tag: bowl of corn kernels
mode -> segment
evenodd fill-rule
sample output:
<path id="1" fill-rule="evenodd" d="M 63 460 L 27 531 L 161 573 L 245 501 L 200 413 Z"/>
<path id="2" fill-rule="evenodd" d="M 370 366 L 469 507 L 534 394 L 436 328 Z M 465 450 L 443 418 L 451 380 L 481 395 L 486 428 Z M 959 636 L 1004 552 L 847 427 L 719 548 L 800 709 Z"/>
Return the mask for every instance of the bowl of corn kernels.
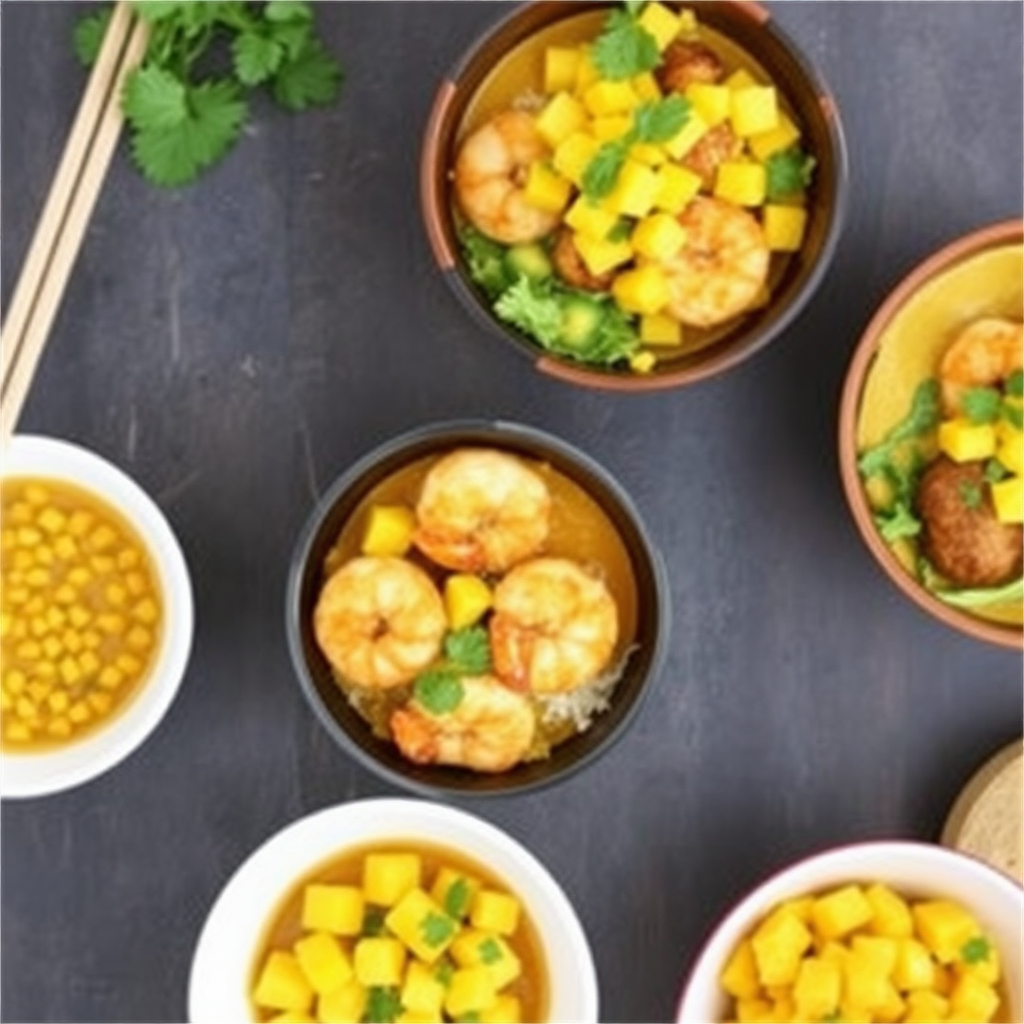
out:
<path id="1" fill-rule="evenodd" d="M 5 455 L 0 491 L 3 506 L 0 533 L 0 655 L 0 752 L 4 798 L 35 797 L 76 786 L 114 767 L 140 745 L 159 723 L 177 692 L 187 664 L 193 633 L 193 606 L 188 568 L 174 533 L 157 505 L 128 475 L 97 454 L 64 440 L 15 434 Z"/>
<path id="2" fill-rule="evenodd" d="M 769 1021 L 960 1022 L 1021 1021 L 1024 1004 L 1022 973 L 1022 933 L 1024 929 L 1024 891 L 1003 873 L 972 857 L 936 845 L 907 841 L 874 841 L 833 848 L 793 864 L 753 888 L 715 927 L 689 974 L 676 1017 L 679 1022 Z"/>

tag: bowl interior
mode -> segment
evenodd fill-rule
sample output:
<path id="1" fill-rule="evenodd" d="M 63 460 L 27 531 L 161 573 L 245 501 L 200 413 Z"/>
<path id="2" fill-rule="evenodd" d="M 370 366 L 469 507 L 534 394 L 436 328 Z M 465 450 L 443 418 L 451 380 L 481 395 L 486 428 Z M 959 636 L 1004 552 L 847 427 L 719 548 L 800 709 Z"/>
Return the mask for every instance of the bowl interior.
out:
<path id="1" fill-rule="evenodd" d="M 839 457 L 844 490 L 860 534 L 880 566 L 900 590 L 928 614 L 967 635 L 1002 646 L 1019 649 L 1024 645 L 1024 631 L 1017 621 L 996 621 L 943 601 L 921 583 L 878 530 L 865 486 L 857 465 L 864 430 L 861 417 L 869 395 L 874 418 L 888 411 L 890 419 L 907 414 L 916 384 L 933 373 L 938 351 L 955 328 L 982 315 L 1020 317 L 1024 308 L 1024 288 L 1019 275 L 1020 254 L 1012 251 L 1024 245 L 1024 226 L 1019 219 L 986 226 L 948 244 L 918 265 L 895 287 L 872 318 L 856 348 L 842 390 L 839 419 Z M 985 293 L 990 281 L 987 259 L 994 254 L 1002 267 L 998 294 Z M 907 339 L 905 353 L 900 351 L 903 339 Z"/>
<path id="2" fill-rule="evenodd" d="M 699 5 L 700 22 L 728 39 L 756 60 L 786 97 L 804 131 L 807 148 L 816 158 L 814 182 L 810 191 L 807 230 L 803 248 L 789 259 L 768 305 L 745 315 L 736 326 L 708 347 L 659 361 L 651 375 L 591 367 L 543 353 L 537 344 L 491 315 L 486 299 L 462 267 L 455 219 L 449 194 L 449 170 L 453 164 L 464 120 L 480 89 L 509 50 L 555 24 L 610 7 L 606 2 L 558 2 L 523 5 L 474 44 L 440 87 L 427 131 L 421 181 L 424 213 L 435 258 L 458 296 L 480 321 L 509 340 L 546 372 L 578 383 L 617 389 L 644 389 L 670 386 L 707 377 L 730 367 L 769 342 L 799 313 L 827 268 L 837 240 L 845 206 L 846 154 L 838 113 L 821 79 L 763 8 L 755 4 L 707 0 Z"/>
<path id="3" fill-rule="evenodd" d="M 392 782 L 419 793 L 500 794 L 537 787 L 579 768 L 620 735 L 638 708 L 642 695 L 660 665 L 668 624 L 667 595 L 661 564 L 628 497 L 605 471 L 580 452 L 537 431 L 512 425 L 466 423 L 416 431 L 371 453 L 344 475 L 318 505 L 296 554 L 288 594 L 287 624 L 293 660 L 304 692 L 331 736 L 363 763 Z M 611 707 L 596 717 L 589 729 L 556 746 L 548 759 L 521 764 L 504 773 L 488 775 L 446 766 L 418 766 L 402 757 L 391 743 L 376 737 L 339 688 L 312 632 L 313 612 L 322 583 L 324 558 L 357 505 L 375 485 L 412 461 L 463 446 L 490 446 L 547 463 L 582 486 L 597 501 L 618 530 L 631 559 L 637 592 L 637 625 L 633 651 L 614 692 Z"/>
<path id="4" fill-rule="evenodd" d="M 193 628 L 193 605 L 188 568 L 172 529 L 152 499 L 124 472 L 91 451 L 62 440 L 16 434 L 5 456 L 3 471 L 6 477 L 32 477 L 64 480 L 93 493 L 113 506 L 136 530 L 152 557 L 163 601 L 163 624 L 159 646 L 148 674 L 131 698 L 99 728 L 68 744 L 26 753 L 2 751 L 3 797 L 31 797 L 62 790 L 89 780 L 117 764 L 143 742 L 169 708 L 184 674 L 191 647 Z"/>

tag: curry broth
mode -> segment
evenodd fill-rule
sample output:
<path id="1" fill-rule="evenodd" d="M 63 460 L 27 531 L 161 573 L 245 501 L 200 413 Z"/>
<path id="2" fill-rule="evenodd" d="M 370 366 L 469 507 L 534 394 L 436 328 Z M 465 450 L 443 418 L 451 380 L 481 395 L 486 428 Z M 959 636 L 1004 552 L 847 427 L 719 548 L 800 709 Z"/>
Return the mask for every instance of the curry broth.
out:
<path id="1" fill-rule="evenodd" d="M 511 49 L 490 71 L 468 102 L 456 135 L 456 146 L 471 132 L 501 111 L 543 94 L 544 70 L 544 51 L 551 46 L 573 47 L 594 40 L 601 32 L 608 12 L 597 10 L 570 17 L 543 28 Z M 727 37 L 700 22 L 700 12 L 698 4 L 694 9 L 698 19 L 697 38 L 715 52 L 723 63 L 726 76 L 744 68 L 760 82 L 774 84 L 767 70 L 747 52 Z M 670 363 L 711 346 L 734 331 L 739 320 L 760 308 L 756 306 L 738 318 L 713 328 L 684 327 L 684 340 L 677 351 L 658 345 L 658 360 L 662 363 Z M 772 252 L 766 291 L 773 294 L 793 257 L 787 253 Z M 779 88 L 778 95 L 780 108 L 799 126 L 799 121 L 791 104 Z"/>
<path id="2" fill-rule="evenodd" d="M 516 456 L 544 479 L 552 498 L 550 530 L 543 554 L 568 558 L 596 571 L 606 584 L 619 610 L 619 636 L 610 664 L 621 665 L 634 644 L 637 631 L 637 589 L 628 552 L 617 529 L 598 503 L 578 484 L 549 463 Z M 433 455 L 411 462 L 372 488 L 360 501 L 325 558 L 324 578 L 358 555 L 372 505 L 415 506 L 427 473 L 441 456 Z M 355 686 L 333 669 L 334 678 L 377 735 L 390 740 L 390 714 L 410 698 L 411 687 L 407 685 L 374 692 Z M 552 724 L 538 720 L 537 739 L 527 758 L 547 757 L 551 747 L 575 734 L 571 721 Z M 449 573 L 412 548 L 406 557 L 424 569 L 440 588 Z"/>
<path id="3" fill-rule="evenodd" d="M 421 856 L 424 886 L 428 890 L 439 869 L 446 866 L 480 880 L 486 887 L 496 889 L 519 898 L 514 888 L 496 873 L 477 861 L 451 849 L 414 840 L 394 840 L 385 846 L 372 844 L 353 848 L 311 870 L 284 898 L 271 916 L 265 932 L 260 939 L 250 973 L 248 991 L 253 993 L 257 976 L 267 954 L 274 949 L 289 949 L 304 933 L 301 920 L 304 887 L 311 884 L 361 885 L 364 859 L 370 853 L 410 852 Z M 541 940 L 524 905 L 516 932 L 505 940 L 522 963 L 522 974 L 503 990 L 520 999 L 523 1021 L 541 1022 L 547 1019 L 550 995 L 550 984 Z M 253 1019 L 260 1022 L 270 1020 L 276 1011 L 264 1011 L 251 1002 Z"/>

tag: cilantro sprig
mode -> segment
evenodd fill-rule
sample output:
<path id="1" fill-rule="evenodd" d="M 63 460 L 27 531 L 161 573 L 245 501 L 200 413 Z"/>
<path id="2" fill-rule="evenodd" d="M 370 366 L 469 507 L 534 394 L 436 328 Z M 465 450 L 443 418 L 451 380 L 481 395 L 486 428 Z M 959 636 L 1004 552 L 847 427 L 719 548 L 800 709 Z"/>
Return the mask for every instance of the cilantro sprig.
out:
<path id="1" fill-rule="evenodd" d="M 810 185 L 817 161 L 798 146 L 792 146 L 782 151 L 771 155 L 766 161 L 767 191 L 767 198 L 772 201 L 787 199 L 800 194 Z"/>
<path id="2" fill-rule="evenodd" d="M 595 41 L 592 54 L 594 64 L 604 78 L 610 80 L 623 80 L 653 69 L 659 64 L 660 56 L 656 40 L 640 23 L 638 15 L 644 4 L 631 2 L 610 13 L 605 21 L 602 32 Z"/>
<path id="3" fill-rule="evenodd" d="M 131 6 L 152 28 L 143 63 L 128 76 L 120 102 L 131 133 L 131 155 L 145 178 L 158 186 L 171 187 L 187 184 L 226 155 L 237 142 L 248 113 L 247 95 L 258 87 L 265 87 L 276 102 L 292 112 L 334 102 L 343 78 L 339 64 L 314 33 L 313 6 L 306 0 L 270 0 L 266 3 L 171 0 L 136 0 Z M 80 19 L 74 31 L 74 50 L 86 67 L 95 63 L 111 16 L 109 6 Z M 217 72 L 201 76 L 199 68 L 219 67 Z"/>
<path id="4" fill-rule="evenodd" d="M 417 676 L 413 686 L 414 697 L 429 713 L 439 715 L 454 711 L 461 702 L 464 691 L 461 677 L 484 674 L 491 669 L 491 653 L 487 630 L 479 625 L 447 633 L 444 643 L 444 658 L 437 664 Z"/>

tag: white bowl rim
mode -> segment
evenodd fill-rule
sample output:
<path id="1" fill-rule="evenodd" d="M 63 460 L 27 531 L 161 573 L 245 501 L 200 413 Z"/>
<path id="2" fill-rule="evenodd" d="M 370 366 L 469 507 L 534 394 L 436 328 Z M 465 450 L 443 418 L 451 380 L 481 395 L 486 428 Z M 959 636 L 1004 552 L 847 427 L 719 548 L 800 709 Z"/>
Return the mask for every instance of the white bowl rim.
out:
<path id="1" fill-rule="evenodd" d="M 424 799 L 409 797 L 369 797 L 326 807 L 299 818 L 271 836 L 242 862 L 219 892 L 202 927 L 193 956 L 188 988 L 188 1019 L 194 1024 L 230 1024 L 250 1021 L 247 987 L 257 952 L 273 909 L 301 879 L 347 848 L 380 843 L 418 842 L 457 849 L 492 869 L 525 901 L 548 961 L 551 986 L 549 1012 L 550 1020 L 595 1024 L 598 1020 L 598 987 L 596 970 L 586 935 L 567 896 L 544 865 L 530 851 L 505 831 L 468 811 Z M 557 977 L 550 967 L 556 957 L 564 957 L 574 966 L 570 977 Z M 494 856 L 502 862 L 494 867 L 489 858 Z M 544 921 L 557 933 L 545 932 Z"/>
<path id="2" fill-rule="evenodd" d="M 0 790 L 4 799 L 43 796 L 74 787 L 107 772 L 135 751 L 158 725 L 174 699 L 184 675 L 191 650 L 194 622 L 193 598 L 188 567 L 176 537 L 165 516 L 150 496 L 125 472 L 95 452 L 69 441 L 39 435 L 17 434 L 12 437 L 3 457 L 2 476 L 63 479 L 95 494 L 115 507 L 143 538 L 159 577 L 164 601 L 164 622 L 160 651 L 141 690 L 107 724 L 75 742 L 50 750 L 22 754 L 0 750 Z"/>
<path id="3" fill-rule="evenodd" d="M 838 884 L 838 874 L 833 882 L 807 882 L 804 878 L 808 870 L 843 869 L 838 873 L 851 881 L 869 876 L 875 865 L 883 866 L 895 860 L 913 858 L 919 862 L 957 868 L 992 890 L 1000 891 L 1017 909 L 1024 922 L 1024 890 L 1008 876 L 976 857 L 929 842 L 905 839 L 879 839 L 846 843 L 809 854 L 773 872 L 755 884 L 714 923 L 703 941 L 686 978 L 677 1003 L 676 1024 L 696 1022 L 697 1003 L 705 1003 L 699 993 L 693 993 L 692 986 L 698 975 L 723 962 L 753 920 L 783 900 L 806 893 L 809 888 Z"/>

